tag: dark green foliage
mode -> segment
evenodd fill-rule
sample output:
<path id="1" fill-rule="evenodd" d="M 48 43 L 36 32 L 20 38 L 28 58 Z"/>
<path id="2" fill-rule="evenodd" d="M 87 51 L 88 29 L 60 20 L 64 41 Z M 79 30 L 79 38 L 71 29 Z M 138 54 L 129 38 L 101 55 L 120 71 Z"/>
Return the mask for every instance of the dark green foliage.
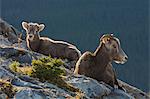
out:
<path id="1" fill-rule="evenodd" d="M 49 57 L 43 57 L 45 58 L 41 58 L 37 60 L 33 60 L 32 63 L 33 71 L 31 75 L 32 77 L 39 78 L 39 80 L 43 82 L 46 81 L 47 81 L 58 86 L 59 87 L 75 92 L 80 92 L 79 89 L 75 88 L 71 85 L 66 83 L 63 79 L 65 78 L 61 77 L 65 74 L 65 70 L 60 67 L 60 66 L 64 65 L 64 62 L 60 59 L 56 59 Z"/>
<path id="2" fill-rule="evenodd" d="M 32 62 L 33 72 L 31 76 L 38 78 L 42 81 L 53 79 L 54 79 L 60 76 L 65 74 L 65 71 L 61 68 L 59 67 L 62 65 L 64 65 L 63 61 L 60 59 L 54 59 L 50 57 L 43 57 L 45 58 L 41 58 L 37 60 L 33 60 Z"/>
<path id="3" fill-rule="evenodd" d="M 69 90 L 69 91 L 81 93 L 79 89 L 78 88 L 74 88 L 73 86 L 69 84 L 64 81 L 65 70 L 59 66 L 63 66 L 64 64 L 64 62 L 60 59 L 51 58 L 50 56 L 48 57 L 44 57 L 37 60 L 32 60 L 32 66 L 29 66 L 19 67 L 20 65 L 20 63 L 15 61 L 10 65 L 10 69 L 15 72 L 22 74 L 28 75 L 36 78 L 39 78 L 40 81 L 44 82 L 46 81 L 53 84 L 59 86 L 57 87 L 64 88 L 65 90 Z"/>

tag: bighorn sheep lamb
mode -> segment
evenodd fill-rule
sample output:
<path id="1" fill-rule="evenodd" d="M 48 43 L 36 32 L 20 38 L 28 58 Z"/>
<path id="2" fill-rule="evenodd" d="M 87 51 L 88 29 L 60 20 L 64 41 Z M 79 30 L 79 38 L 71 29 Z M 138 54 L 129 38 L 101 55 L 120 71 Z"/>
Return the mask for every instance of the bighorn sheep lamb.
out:
<path id="1" fill-rule="evenodd" d="M 83 54 L 79 59 L 76 64 L 76 68 L 75 69 L 74 74 L 81 74 L 95 79 L 99 81 L 103 81 L 108 84 L 112 86 L 113 88 L 116 85 L 118 85 L 118 88 L 121 89 L 123 88 L 118 84 L 118 83 L 114 69 L 112 66 L 112 61 L 123 64 L 126 62 L 128 57 L 127 56 L 121 48 L 119 39 L 113 36 L 113 34 L 105 34 L 107 35 L 103 35 L 100 40 L 100 44 L 94 53 L 88 52 L 88 51 Z"/>
<path id="2" fill-rule="evenodd" d="M 51 57 L 61 58 L 65 58 L 71 60 L 75 60 L 77 61 L 81 55 L 80 51 L 73 45 L 66 42 L 60 41 L 55 41 L 46 37 L 40 37 L 39 32 L 43 30 L 45 26 L 44 24 L 32 23 L 22 22 L 22 26 L 26 31 L 26 37 L 27 47 L 33 51 L 44 54 L 45 55 L 51 55 Z"/>

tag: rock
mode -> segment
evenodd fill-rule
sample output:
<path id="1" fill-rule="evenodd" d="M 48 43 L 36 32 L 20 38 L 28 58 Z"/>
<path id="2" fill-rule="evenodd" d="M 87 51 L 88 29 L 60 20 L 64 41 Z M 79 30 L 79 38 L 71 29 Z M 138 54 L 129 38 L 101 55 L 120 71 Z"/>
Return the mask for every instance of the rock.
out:
<path id="1" fill-rule="evenodd" d="M 114 89 L 109 95 L 105 96 L 103 96 L 103 99 L 136 99 L 125 92 L 121 90 L 117 89 Z"/>
<path id="2" fill-rule="evenodd" d="M 46 83 L 42 83 L 44 84 L 43 88 L 44 86 L 44 91 L 43 92 L 50 98 L 64 99 L 69 98 L 75 97 L 75 93 L 73 93 L 69 91 L 62 89 L 50 83 L 44 82 Z"/>
<path id="3" fill-rule="evenodd" d="M 139 89 L 128 84 L 120 80 L 118 80 L 121 85 L 125 88 L 128 94 L 132 96 L 136 99 L 150 99 L 150 96 L 144 92 Z"/>
<path id="4" fill-rule="evenodd" d="M 26 63 L 31 64 L 31 61 L 34 59 L 38 59 L 38 57 L 44 56 L 35 52 L 31 52 L 25 49 L 13 47 L 11 46 L 6 46 L 4 47 L 0 47 L 0 56 L 6 59 L 7 59 L 11 58 L 13 61 L 17 61 L 21 63 Z"/>
<path id="5" fill-rule="evenodd" d="M 17 92 L 15 96 L 13 97 L 16 99 L 21 99 L 19 98 L 24 99 L 46 99 L 46 95 L 39 90 L 35 90 L 30 88 L 27 88 L 23 89 Z"/>
<path id="6" fill-rule="evenodd" d="M 0 18 L 0 39 L 1 45 L 0 46 L 4 46 L 2 45 L 8 46 L 12 46 L 22 48 L 27 49 L 26 42 L 23 40 L 25 40 L 25 36 L 23 34 L 23 37 L 21 32 L 20 32 L 15 28 L 11 25 L 10 25 L 6 22 Z"/>
<path id="7" fill-rule="evenodd" d="M 38 85 L 34 84 L 33 83 L 24 81 L 18 78 L 14 78 L 16 79 L 13 79 L 11 83 L 16 86 L 23 87 L 28 87 L 36 89 L 42 89 L 42 87 Z"/>
<path id="8" fill-rule="evenodd" d="M 11 82 L 15 77 L 12 73 L 6 70 L 6 69 L 1 66 L 0 67 L 0 79 L 4 80 L 9 81 Z"/>
<path id="9" fill-rule="evenodd" d="M 0 99 L 7 99 L 8 96 L 4 93 L 0 93 Z"/>
<path id="10" fill-rule="evenodd" d="M 7 39 L 13 43 L 16 43 L 18 40 L 17 35 L 18 31 L 12 26 L 10 25 L 6 22 L 0 18 L 0 34 L 3 35 L 3 36 L 9 38 Z"/>
<path id="11" fill-rule="evenodd" d="M 74 86 L 78 88 L 85 93 L 85 95 L 89 98 L 99 98 L 105 95 L 106 95 L 110 94 L 111 90 L 109 89 L 104 85 L 99 83 L 95 80 L 91 78 L 86 77 L 82 75 L 77 75 L 79 76 L 72 76 L 68 77 L 67 82 Z"/>
<path id="12" fill-rule="evenodd" d="M 13 43 L 9 42 L 8 38 L 4 38 L 3 35 L 0 35 L 0 43 L 1 45 L 0 46 L 11 46 L 12 44 Z"/>

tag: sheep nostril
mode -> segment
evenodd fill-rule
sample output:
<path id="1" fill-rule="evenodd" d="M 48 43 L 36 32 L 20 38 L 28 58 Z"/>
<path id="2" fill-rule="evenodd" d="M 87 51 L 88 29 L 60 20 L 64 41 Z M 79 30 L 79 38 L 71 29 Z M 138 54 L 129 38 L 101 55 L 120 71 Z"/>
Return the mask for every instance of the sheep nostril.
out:
<path id="1" fill-rule="evenodd" d="M 30 38 L 32 38 L 32 35 L 29 35 Z"/>
<path id="2" fill-rule="evenodd" d="M 126 61 L 128 58 L 129 57 L 125 57 Z"/>

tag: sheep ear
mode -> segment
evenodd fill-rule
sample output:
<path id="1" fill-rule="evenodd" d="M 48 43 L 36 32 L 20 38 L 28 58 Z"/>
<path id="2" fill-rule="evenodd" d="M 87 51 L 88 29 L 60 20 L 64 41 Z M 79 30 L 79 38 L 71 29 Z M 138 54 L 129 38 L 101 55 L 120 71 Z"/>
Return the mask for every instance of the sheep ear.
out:
<path id="1" fill-rule="evenodd" d="M 100 39 L 101 42 L 105 44 L 106 43 L 110 41 L 110 37 L 106 35 L 103 35 Z"/>
<path id="2" fill-rule="evenodd" d="M 45 26 L 44 24 L 40 24 L 39 26 L 38 24 L 39 30 L 39 32 L 43 30 Z"/>
<path id="3" fill-rule="evenodd" d="M 28 23 L 26 22 L 22 22 L 22 26 L 27 32 L 28 27 Z"/>

